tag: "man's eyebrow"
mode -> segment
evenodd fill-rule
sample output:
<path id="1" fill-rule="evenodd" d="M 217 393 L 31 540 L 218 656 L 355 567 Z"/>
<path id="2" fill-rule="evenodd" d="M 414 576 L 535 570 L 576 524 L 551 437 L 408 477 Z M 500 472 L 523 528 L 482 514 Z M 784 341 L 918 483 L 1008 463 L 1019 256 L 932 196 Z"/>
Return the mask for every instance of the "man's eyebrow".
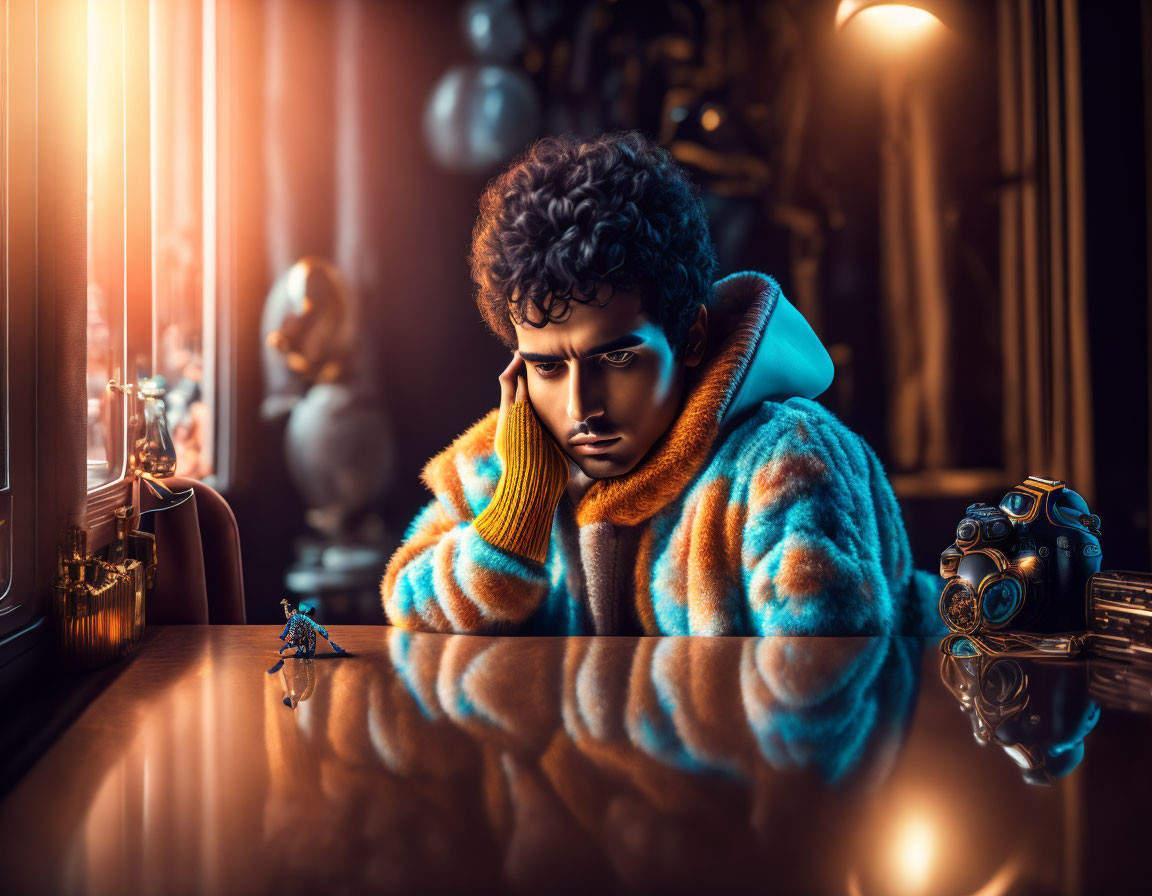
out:
<path id="1" fill-rule="evenodd" d="M 581 358 L 604 354 L 645 344 L 644 338 L 634 334 L 630 334 L 592 348 L 577 357 Z M 520 356 L 526 361 L 537 363 L 561 362 L 565 360 L 562 356 L 525 352 L 521 351 Z"/>

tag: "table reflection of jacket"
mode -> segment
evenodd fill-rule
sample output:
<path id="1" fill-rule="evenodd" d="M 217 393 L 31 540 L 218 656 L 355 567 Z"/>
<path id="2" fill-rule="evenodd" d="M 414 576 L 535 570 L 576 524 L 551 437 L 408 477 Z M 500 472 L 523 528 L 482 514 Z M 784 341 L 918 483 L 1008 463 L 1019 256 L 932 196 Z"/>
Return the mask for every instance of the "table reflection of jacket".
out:
<path id="1" fill-rule="evenodd" d="M 773 888 L 785 892 L 830 892 L 845 880 L 841 850 L 827 850 L 859 830 L 858 797 L 882 781 L 902 744 L 916 699 L 922 647 L 916 638 L 526 638 L 443 637 L 389 628 L 383 652 L 371 651 L 353 663 L 329 664 L 313 698 L 300 706 L 300 724 L 281 723 L 269 729 L 270 789 L 268 844 L 280 843 L 298 828 L 298 817 L 279 810 L 306 798 L 312 801 L 310 849 L 272 862 L 291 889 L 325 884 L 318 854 L 362 869 L 364 890 L 401 888 L 406 891 L 745 892 L 754 888 L 724 876 L 771 868 Z M 271 717 L 279 719 L 280 689 L 267 689 Z"/>
<path id="2" fill-rule="evenodd" d="M 719 774 L 751 781 L 763 765 L 780 772 L 813 771 L 826 783 L 841 782 L 855 773 L 876 773 L 902 741 L 917 691 L 921 641 L 910 638 L 745 638 L 710 640 L 684 639 L 534 639 L 528 643 L 458 637 L 430 642 L 408 632 L 393 630 L 388 639 L 390 665 L 429 726 L 447 720 L 476 742 L 519 751 L 546 751 L 561 734 L 596 764 L 627 771 L 628 780 L 639 785 L 641 766 L 662 780 L 681 779 L 667 771 Z M 397 718 L 397 728 L 414 733 L 413 722 Z"/>
<path id="3" fill-rule="evenodd" d="M 862 634 L 935 632 L 935 584 L 914 573 L 901 513 L 876 455 L 863 440 L 812 399 L 832 382 L 832 361 L 811 328 L 769 277 L 748 271 L 718 282 L 710 319 L 712 349 L 688 386 L 682 413 L 641 464 L 628 475 L 595 481 L 576 506 L 565 496 L 556 508 L 544 564 L 488 544 L 471 523 L 492 500 L 502 469 L 493 444 L 498 411 L 490 412 L 425 467 L 423 478 L 436 497 L 413 521 L 380 586 L 387 615 L 397 626 L 437 631 L 572 634 Z"/>

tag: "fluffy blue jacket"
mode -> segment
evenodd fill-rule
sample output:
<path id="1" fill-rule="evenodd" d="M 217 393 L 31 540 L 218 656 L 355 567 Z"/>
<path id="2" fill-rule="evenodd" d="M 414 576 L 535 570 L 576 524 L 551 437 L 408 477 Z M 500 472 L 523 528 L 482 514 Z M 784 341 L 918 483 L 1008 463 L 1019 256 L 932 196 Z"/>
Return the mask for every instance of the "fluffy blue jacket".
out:
<path id="1" fill-rule="evenodd" d="M 899 508 L 874 451 L 813 398 L 830 385 L 833 365 L 818 338 L 770 277 L 748 271 L 719 281 L 710 317 L 715 346 L 689 388 L 682 413 L 641 464 L 626 476 L 595 481 L 577 505 L 563 497 L 554 516 L 547 559 L 542 565 L 486 543 L 470 523 L 491 501 L 502 471 L 493 444 L 497 412 L 487 415 L 426 466 L 423 478 L 436 497 L 413 521 L 381 584 L 383 603 L 389 619 L 398 626 L 436 631 L 696 635 L 769 634 L 928 634 L 940 630 L 934 604 L 939 585 L 931 574 L 914 572 Z"/>

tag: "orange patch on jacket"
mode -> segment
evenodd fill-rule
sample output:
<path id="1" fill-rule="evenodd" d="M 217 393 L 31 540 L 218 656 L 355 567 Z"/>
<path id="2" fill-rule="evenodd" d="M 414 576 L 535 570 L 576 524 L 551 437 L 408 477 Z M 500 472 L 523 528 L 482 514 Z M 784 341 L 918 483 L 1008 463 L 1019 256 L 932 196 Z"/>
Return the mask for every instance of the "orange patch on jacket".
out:
<path id="1" fill-rule="evenodd" d="M 729 555 L 727 536 L 729 528 L 728 511 L 728 494 L 731 481 L 721 476 L 701 488 L 691 521 L 688 561 L 685 570 L 687 577 L 688 605 L 690 632 L 712 631 L 714 621 L 725 616 L 724 598 L 735 585 L 733 567 L 728 563 Z"/>
<path id="2" fill-rule="evenodd" d="M 421 478 L 432 493 L 438 497 L 449 502 L 462 521 L 470 520 L 473 516 L 457 464 L 458 458 L 471 459 L 482 457 L 494 450 L 495 432 L 499 411 L 494 409 L 467 430 L 448 447 L 433 458 L 425 465 Z"/>
<path id="3" fill-rule="evenodd" d="M 458 545 L 457 540 L 449 537 L 444 539 L 436 549 L 433 582 L 443 606 L 446 615 L 452 622 L 452 628 L 457 631 L 478 631 L 485 621 L 479 607 L 465 594 L 455 576 L 454 569 L 454 561 Z"/>
<path id="4" fill-rule="evenodd" d="M 654 542 L 654 527 L 648 526 L 643 533 L 639 542 L 635 572 L 635 582 L 634 597 L 636 613 L 644 633 L 650 635 L 658 635 L 659 631 L 655 615 L 654 603 L 651 588 L 652 555 Z"/>
<path id="5" fill-rule="evenodd" d="M 727 546 L 728 552 L 726 567 L 734 571 L 739 570 L 741 566 L 743 540 L 747 517 L 747 507 L 741 502 L 733 502 L 728 505 L 726 515 L 725 541 Z"/>
<path id="6" fill-rule="evenodd" d="M 826 554 L 820 549 L 802 545 L 786 548 L 779 568 L 774 578 L 775 588 L 788 596 L 809 596 L 820 592 L 832 578 L 832 566 Z"/>
<path id="7" fill-rule="evenodd" d="M 814 455 L 791 452 L 784 452 L 760 467 L 753 480 L 749 496 L 749 512 L 753 513 L 766 506 L 801 493 L 826 477 L 827 468 L 824 462 Z"/>
<path id="8" fill-rule="evenodd" d="M 544 586 L 528 582 L 516 576 L 494 570 L 477 563 L 469 563 L 466 574 L 472 594 L 484 606 L 490 618 L 503 622 L 518 623 L 527 619 L 540 603 L 540 592 Z"/>

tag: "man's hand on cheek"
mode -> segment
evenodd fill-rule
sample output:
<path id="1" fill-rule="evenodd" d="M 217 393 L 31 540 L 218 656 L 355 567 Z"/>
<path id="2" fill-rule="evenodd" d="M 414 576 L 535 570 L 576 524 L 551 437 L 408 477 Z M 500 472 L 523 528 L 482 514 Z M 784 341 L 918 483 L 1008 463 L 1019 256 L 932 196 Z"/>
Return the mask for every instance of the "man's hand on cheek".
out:
<path id="1" fill-rule="evenodd" d="M 481 538 L 498 547 L 543 563 L 547 557 L 552 515 L 568 481 L 568 465 L 566 456 L 537 418 L 529 400 L 523 359 L 516 352 L 511 362 L 500 376 L 501 400 L 495 436 L 495 449 L 502 465 L 502 474 L 491 503 L 474 521 L 473 525 Z"/>
<path id="2" fill-rule="evenodd" d="M 509 364 L 499 376 L 500 392 L 501 396 L 498 419 L 495 436 L 496 451 L 503 465 L 507 466 L 507 458 L 504 450 L 508 419 L 512 405 L 518 401 L 528 399 L 526 376 L 526 366 L 518 351 L 515 351 Z"/>
<path id="3" fill-rule="evenodd" d="M 531 403 L 527 383 L 527 371 L 526 364 L 517 350 L 513 355 L 512 359 L 499 378 L 501 397 L 498 419 L 495 436 L 495 448 L 504 468 L 508 465 L 508 426 L 513 414 L 513 406 L 521 402 L 527 402 L 527 415 L 533 428 L 538 428 L 549 452 L 561 458 L 566 472 L 568 465 L 567 456 L 555 441 L 551 434 L 536 415 Z"/>

